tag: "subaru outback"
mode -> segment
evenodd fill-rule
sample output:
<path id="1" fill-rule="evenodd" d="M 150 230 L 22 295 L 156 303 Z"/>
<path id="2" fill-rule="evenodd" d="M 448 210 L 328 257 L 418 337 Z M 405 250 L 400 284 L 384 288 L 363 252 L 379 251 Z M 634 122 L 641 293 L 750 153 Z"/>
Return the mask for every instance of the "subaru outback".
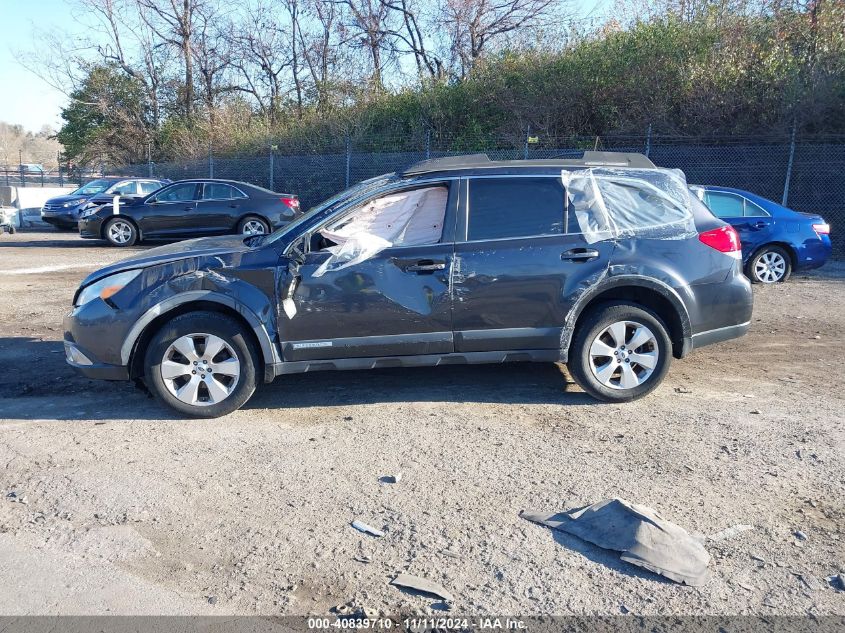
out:
<path id="1" fill-rule="evenodd" d="M 140 381 L 163 402 L 185 416 L 216 417 L 241 408 L 259 384 L 287 374 L 311 371 L 527 361 L 566 363 L 579 386 L 602 401 L 629 401 L 652 392 L 665 377 L 671 362 L 703 346 L 743 335 L 749 326 L 752 307 L 751 285 L 743 274 L 739 238 L 733 228 L 713 216 L 689 191 L 681 172 L 658 169 L 643 155 L 587 152 L 578 160 L 492 161 L 483 155 L 423 161 L 403 171 L 366 180 L 331 198 L 269 235 L 202 238 L 155 248 L 90 274 L 77 289 L 64 333 L 66 361 L 90 378 Z"/>

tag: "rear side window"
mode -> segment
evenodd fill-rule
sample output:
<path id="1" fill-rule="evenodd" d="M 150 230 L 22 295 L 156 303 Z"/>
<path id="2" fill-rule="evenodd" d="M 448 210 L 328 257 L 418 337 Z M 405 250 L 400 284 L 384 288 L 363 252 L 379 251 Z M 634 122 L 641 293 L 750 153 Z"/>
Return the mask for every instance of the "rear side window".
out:
<path id="1" fill-rule="evenodd" d="M 239 191 L 229 185 L 221 183 L 205 183 L 204 186 L 203 199 L 208 200 L 224 200 L 242 197 L 246 197 Z"/>
<path id="2" fill-rule="evenodd" d="M 707 191 L 705 194 L 705 203 L 714 215 L 721 218 L 732 217 L 742 217 L 744 214 L 743 198 L 729 193 Z"/>
<path id="3" fill-rule="evenodd" d="M 139 183 L 140 192 L 145 195 L 153 192 L 161 188 L 161 184 L 157 182 L 147 181 L 143 181 Z"/>
<path id="4" fill-rule="evenodd" d="M 479 240 L 524 237 L 529 236 L 562 234 L 564 230 L 564 188 L 560 178 L 554 177 L 538 178 L 478 178 L 469 180 L 468 216 L 468 241 Z"/>
<path id="5" fill-rule="evenodd" d="M 761 207 L 755 203 L 747 199 L 744 199 L 744 215 L 752 217 L 765 217 L 771 215 Z"/>

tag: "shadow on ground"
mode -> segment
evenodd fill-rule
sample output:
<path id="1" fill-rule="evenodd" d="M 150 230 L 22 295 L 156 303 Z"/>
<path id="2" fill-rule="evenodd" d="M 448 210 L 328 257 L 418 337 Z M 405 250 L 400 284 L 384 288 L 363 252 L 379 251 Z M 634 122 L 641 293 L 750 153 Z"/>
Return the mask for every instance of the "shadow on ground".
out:
<path id="1" fill-rule="evenodd" d="M 513 363 L 497 365 L 447 366 L 435 368 L 405 368 L 358 371 L 319 372 L 279 377 L 274 383 L 261 386 L 244 409 L 281 409 L 355 405 L 381 403 L 454 402 L 584 405 L 596 403 L 582 392 L 569 392 L 572 385 L 560 366 L 550 363 Z M 176 415 L 131 383 L 89 380 L 66 364 L 62 342 L 26 337 L 0 337 L 0 366 L 15 369 L 0 374 L 0 419 L 62 419 L 73 420 L 134 419 L 177 419 Z M 34 406 L 25 405 L 31 398 Z"/>

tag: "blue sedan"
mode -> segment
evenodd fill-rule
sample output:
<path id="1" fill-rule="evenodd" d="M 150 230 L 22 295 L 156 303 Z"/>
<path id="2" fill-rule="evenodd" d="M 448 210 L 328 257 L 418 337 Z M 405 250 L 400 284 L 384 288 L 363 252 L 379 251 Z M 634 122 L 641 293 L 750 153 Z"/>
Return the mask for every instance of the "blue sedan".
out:
<path id="1" fill-rule="evenodd" d="M 724 187 L 691 185 L 690 189 L 711 211 L 714 215 L 730 223 L 739 233 L 746 275 L 755 283 L 773 283 L 786 281 L 793 271 L 817 268 L 823 265 L 831 254 L 830 226 L 821 216 L 794 211 L 772 201 L 747 191 Z"/>

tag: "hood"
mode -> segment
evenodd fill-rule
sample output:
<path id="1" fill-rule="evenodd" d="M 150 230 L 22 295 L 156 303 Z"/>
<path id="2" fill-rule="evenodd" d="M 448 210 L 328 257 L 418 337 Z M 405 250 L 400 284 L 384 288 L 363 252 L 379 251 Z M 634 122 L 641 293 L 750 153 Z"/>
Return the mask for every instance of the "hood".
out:
<path id="1" fill-rule="evenodd" d="M 92 197 L 79 194 L 75 194 L 73 195 L 66 195 L 54 197 L 47 200 L 45 204 L 62 204 L 68 202 L 76 202 L 83 199 L 89 199 Z"/>
<path id="2" fill-rule="evenodd" d="M 150 267 L 183 259 L 215 256 L 251 250 L 244 242 L 244 235 L 228 235 L 226 236 L 200 238 L 178 242 L 150 249 L 93 272 L 84 279 L 80 286 L 87 285 L 99 279 L 118 272 Z"/>

